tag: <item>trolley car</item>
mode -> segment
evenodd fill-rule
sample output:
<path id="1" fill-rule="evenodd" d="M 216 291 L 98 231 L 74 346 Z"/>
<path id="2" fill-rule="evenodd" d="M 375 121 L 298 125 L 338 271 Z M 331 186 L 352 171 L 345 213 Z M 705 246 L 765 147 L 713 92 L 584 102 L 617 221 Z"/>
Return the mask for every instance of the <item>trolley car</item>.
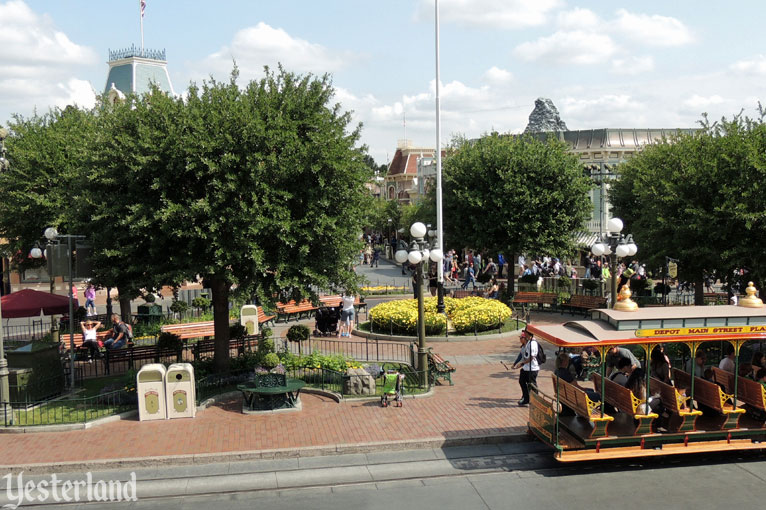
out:
<path id="1" fill-rule="evenodd" d="M 670 455 L 720 451 L 760 450 L 766 448 L 766 389 L 759 382 L 739 375 L 740 353 L 745 345 L 749 349 L 766 339 L 766 309 L 751 282 L 738 306 L 670 307 L 638 308 L 630 298 L 630 289 L 625 285 L 614 309 L 590 310 L 590 319 L 573 321 L 558 325 L 528 325 L 527 329 L 539 340 L 544 340 L 564 350 L 596 349 L 600 356 L 600 366 L 589 380 L 578 385 L 553 375 L 553 391 L 550 395 L 535 387 L 530 390 L 529 429 L 538 438 L 555 449 L 555 457 L 561 462 Z M 614 346 L 629 348 L 643 356 L 645 369 L 653 349 L 660 344 L 675 350 L 682 349 L 690 361 L 690 373 L 679 367 L 672 368 L 672 385 L 651 377 L 650 370 L 646 369 L 645 394 L 662 401 L 662 413 L 651 412 L 647 403 L 625 387 L 608 380 L 606 370 L 607 353 Z M 719 348 L 727 343 L 733 344 L 735 355 L 734 373 L 718 369 L 717 362 L 711 369 L 714 377 L 705 379 L 695 364 L 695 355 L 699 349 Z"/>

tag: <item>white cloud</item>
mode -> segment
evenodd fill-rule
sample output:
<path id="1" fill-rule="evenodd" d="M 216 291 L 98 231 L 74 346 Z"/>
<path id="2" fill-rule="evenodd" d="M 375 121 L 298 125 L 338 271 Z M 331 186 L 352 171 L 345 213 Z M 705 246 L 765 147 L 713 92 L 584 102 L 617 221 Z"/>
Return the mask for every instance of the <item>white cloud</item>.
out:
<path id="1" fill-rule="evenodd" d="M 694 94 L 683 102 L 684 105 L 692 109 L 698 110 L 707 108 L 712 105 L 719 105 L 725 102 L 724 98 L 718 95 L 713 95 L 705 97 L 695 94 Z"/>
<path id="2" fill-rule="evenodd" d="M 563 4 L 562 0 L 441 0 L 439 4 L 440 10 L 440 21 L 451 22 L 466 26 L 481 27 L 489 27 L 503 29 L 517 29 L 543 25 L 547 21 L 548 13 Z M 434 19 L 434 0 L 422 0 L 415 18 L 422 21 Z"/>
<path id="3" fill-rule="evenodd" d="M 740 73 L 761 76 L 766 75 L 766 56 L 761 54 L 751 58 L 738 61 L 731 65 L 731 69 Z"/>
<path id="4" fill-rule="evenodd" d="M 241 77 L 246 81 L 262 75 L 263 66 L 268 65 L 274 69 L 280 62 L 287 70 L 299 72 L 313 72 L 317 74 L 336 71 L 348 65 L 355 58 L 350 52 L 335 52 L 319 44 L 293 37 L 281 28 L 274 28 L 260 21 L 255 27 L 248 27 L 237 32 L 229 45 L 210 55 L 199 66 L 208 72 L 212 69 L 216 73 L 228 73 L 232 67 L 232 62 L 236 61 Z"/>
<path id="5" fill-rule="evenodd" d="M 544 60 L 550 63 L 563 64 L 593 64 L 602 63 L 616 52 L 617 46 L 608 35 L 578 30 L 574 31 L 559 31 L 548 37 L 542 37 L 533 42 L 528 42 L 518 45 L 512 52 L 517 56 L 528 61 Z"/>
<path id="6" fill-rule="evenodd" d="M 615 31 L 648 46 L 680 46 L 693 42 L 694 38 L 691 31 L 678 19 L 671 17 L 656 15 L 637 14 L 631 13 L 624 9 L 620 9 L 616 13 L 617 17 L 611 25 Z"/>
<path id="7" fill-rule="evenodd" d="M 557 26 L 563 30 L 590 30 L 599 28 L 604 26 L 602 21 L 596 13 L 588 9 L 580 8 L 576 8 L 570 11 L 562 11 L 557 16 Z"/>
<path id="8" fill-rule="evenodd" d="M 0 111 L 31 115 L 35 109 L 42 113 L 55 106 L 62 107 L 75 103 L 81 106 L 90 107 L 95 103 L 95 95 L 90 84 L 76 78 L 79 70 L 97 63 L 97 54 L 91 48 L 77 44 L 57 28 L 50 17 L 37 14 L 23 1 L 15 0 L 0 4 L 0 19 L 3 25 L 0 31 Z M 6 120 L 0 118 L 0 125 Z"/>
<path id="9" fill-rule="evenodd" d="M 512 81 L 513 77 L 512 73 L 504 69 L 501 69 L 495 66 L 493 66 L 485 72 L 483 77 L 485 81 L 489 82 L 490 84 L 494 84 L 501 85 L 506 84 Z"/>
<path id="10" fill-rule="evenodd" d="M 636 75 L 651 71 L 654 69 L 654 60 L 652 56 L 642 56 L 638 57 L 616 58 L 612 60 L 612 71 L 614 74 L 627 75 Z"/>

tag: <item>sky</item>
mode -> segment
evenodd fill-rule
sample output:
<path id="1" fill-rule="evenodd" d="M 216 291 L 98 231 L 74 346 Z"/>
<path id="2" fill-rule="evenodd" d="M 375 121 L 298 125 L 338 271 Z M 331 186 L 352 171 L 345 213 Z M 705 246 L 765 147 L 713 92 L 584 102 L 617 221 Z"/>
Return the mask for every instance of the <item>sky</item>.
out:
<path id="1" fill-rule="evenodd" d="M 766 35 L 761 25 L 766 16 L 766 2 L 753 0 L 730 2 L 699 0 L 612 2 L 554 0 L 439 0 L 441 140 L 444 146 L 455 136 L 476 137 L 492 131 L 518 133 L 524 130 L 537 97 L 551 98 L 569 129 L 618 128 L 694 128 L 705 111 L 714 119 L 740 113 L 756 117 L 758 101 L 766 98 Z M 353 122 L 363 124 L 361 141 L 379 165 L 391 161 L 399 140 L 407 138 L 416 146 L 436 146 L 434 0 L 217 0 L 147 0 L 143 23 L 145 48 L 166 50 L 169 72 L 176 93 L 182 94 L 190 85 L 212 77 L 226 81 L 236 61 L 242 85 L 263 75 L 263 67 L 280 64 L 292 72 L 332 75 L 336 101 L 353 114 Z M 25 117 L 73 104 L 89 108 L 106 86 L 108 51 L 141 44 L 139 0 L 0 0 L 0 126 L 17 113 Z"/>

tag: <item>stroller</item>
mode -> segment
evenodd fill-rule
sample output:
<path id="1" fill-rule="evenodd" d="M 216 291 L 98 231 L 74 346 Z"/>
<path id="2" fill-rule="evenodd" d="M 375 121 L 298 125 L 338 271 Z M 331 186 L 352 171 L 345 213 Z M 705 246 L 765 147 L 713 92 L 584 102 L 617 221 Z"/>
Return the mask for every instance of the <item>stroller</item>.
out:
<path id="1" fill-rule="evenodd" d="M 315 320 L 315 336 L 331 336 L 336 334 L 338 328 L 338 324 L 340 316 L 340 307 L 319 307 L 316 313 Z"/>
<path id="2" fill-rule="evenodd" d="M 384 378 L 383 394 L 381 397 L 381 407 L 387 407 L 389 397 L 393 398 L 393 403 L 394 407 L 402 407 L 403 384 L 405 376 L 397 371 L 390 371 L 384 374 Z"/>

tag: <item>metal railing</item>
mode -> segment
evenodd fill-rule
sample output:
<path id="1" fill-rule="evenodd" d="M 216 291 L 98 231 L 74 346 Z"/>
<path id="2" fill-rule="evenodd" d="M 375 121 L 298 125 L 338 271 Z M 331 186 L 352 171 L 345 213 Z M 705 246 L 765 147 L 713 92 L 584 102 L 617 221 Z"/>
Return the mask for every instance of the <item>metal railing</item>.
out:
<path id="1" fill-rule="evenodd" d="M 363 341 L 350 341 L 310 338 L 303 342 L 292 342 L 284 340 L 285 349 L 293 355 L 305 355 L 317 352 L 327 355 L 342 355 L 358 361 L 366 361 L 402 363 L 411 363 L 411 344 L 398 342 L 382 341 L 367 339 Z"/>
<path id="2" fill-rule="evenodd" d="M 85 423 L 122 412 L 136 409 L 136 394 L 123 389 L 95 396 L 82 398 L 69 398 L 31 403 L 27 402 L 18 402 L 0 403 L 0 418 L 3 426 L 34 426 L 60 424 Z"/>

